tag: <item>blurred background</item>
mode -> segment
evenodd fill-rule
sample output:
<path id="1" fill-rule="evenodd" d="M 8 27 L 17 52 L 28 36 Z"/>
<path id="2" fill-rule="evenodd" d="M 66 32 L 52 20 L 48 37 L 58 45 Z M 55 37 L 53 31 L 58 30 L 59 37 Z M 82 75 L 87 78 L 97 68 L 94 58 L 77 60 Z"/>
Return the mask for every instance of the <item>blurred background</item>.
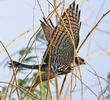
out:
<path id="1" fill-rule="evenodd" d="M 43 15 L 40 8 L 38 4 L 38 0 L 0 0 L 0 39 L 3 43 L 4 45 L 9 47 L 7 49 L 13 60 L 19 61 L 19 57 L 20 58 L 30 39 L 39 27 L 38 25 L 40 24 L 40 20 L 43 20 Z M 83 82 L 99 96 L 104 92 L 104 98 L 103 96 L 99 99 L 101 100 L 105 100 L 110 99 L 110 87 L 108 88 L 107 89 L 108 83 L 103 79 L 106 79 L 109 83 L 110 81 L 110 73 L 109 75 L 110 69 L 110 14 L 106 15 L 99 25 L 92 34 L 80 50 L 79 54 L 78 55 L 86 59 L 88 64 L 85 65 L 82 70 L 81 73 L 82 78 Z M 86 36 L 93 27 L 102 16 L 109 10 L 110 10 L 110 0 L 75 0 L 79 3 L 79 7 L 81 10 L 81 18 L 82 24 L 80 32 L 80 42 L 79 46 L 85 38 Z M 43 33 L 42 29 L 41 31 L 41 35 L 40 35 L 38 40 L 33 44 L 33 47 L 31 51 L 26 57 L 24 63 L 33 64 L 37 64 L 41 63 L 42 57 L 46 48 L 46 42 Z M 2 45 L 0 43 L 0 82 L 4 82 L 10 82 L 13 72 L 12 69 L 9 68 L 7 63 L 10 61 L 8 56 L 6 52 L 2 50 L 4 49 Z M 76 87 L 73 93 L 72 94 L 72 99 L 78 100 L 82 99 L 81 92 L 81 83 L 76 77 Z M 87 87 L 83 86 L 83 100 L 96 100 L 98 99 Z M 33 71 L 24 69 L 19 71 L 17 75 L 17 79 L 24 79 L 28 73 L 32 72 L 30 76 L 30 77 L 34 75 L 32 74 L 38 71 Z M 48 15 L 49 7 L 49 3 L 45 0 L 39 0 L 39 1 L 46 18 Z M 63 100 L 67 90 L 68 85 L 71 81 L 71 73 L 70 73 L 65 84 L 65 87 L 63 91 L 61 99 Z M 51 89 L 54 99 L 56 99 L 56 89 L 55 85 L 51 84 Z M 61 87 L 63 80 L 64 76 L 59 76 L 58 81 L 59 87 Z M 74 1 L 72 0 L 65 0 L 65 8 Z M 98 76 L 102 77 L 101 79 L 100 77 L 101 88 L 99 82 L 99 81 L 97 77 L 94 73 L 90 66 L 95 70 Z M 8 85 L 7 84 L 1 83 L 0 84 L 0 90 L 3 94 L 3 87 Z M 52 18 L 52 22 L 56 25 L 56 20 L 54 15 Z M 62 3 L 61 5 L 58 9 L 59 14 L 60 13 L 62 8 Z M 18 99 L 16 95 L 11 97 L 16 100 Z M 57 0 L 57 4 L 58 4 L 63 1 L 61 0 Z M 50 1 L 54 6 L 54 0 L 50 0 Z M 53 10 L 51 5 L 50 7 L 50 12 Z M 70 99 L 70 95 L 69 94 L 68 99 Z M 102 86 L 102 91 L 101 89 Z"/>

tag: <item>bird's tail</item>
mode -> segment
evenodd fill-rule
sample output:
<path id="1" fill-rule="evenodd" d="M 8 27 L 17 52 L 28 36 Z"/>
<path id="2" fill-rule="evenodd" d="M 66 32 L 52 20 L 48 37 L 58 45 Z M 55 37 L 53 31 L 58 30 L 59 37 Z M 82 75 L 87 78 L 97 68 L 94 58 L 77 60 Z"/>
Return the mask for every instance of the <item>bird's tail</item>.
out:
<path id="1" fill-rule="evenodd" d="M 39 69 L 39 65 L 28 65 L 24 64 L 14 61 L 13 60 L 14 67 L 17 68 L 22 68 L 35 69 Z M 10 66 L 8 67 L 12 67 L 12 63 L 9 63 Z M 45 66 L 45 64 L 44 64 L 41 66 Z"/>

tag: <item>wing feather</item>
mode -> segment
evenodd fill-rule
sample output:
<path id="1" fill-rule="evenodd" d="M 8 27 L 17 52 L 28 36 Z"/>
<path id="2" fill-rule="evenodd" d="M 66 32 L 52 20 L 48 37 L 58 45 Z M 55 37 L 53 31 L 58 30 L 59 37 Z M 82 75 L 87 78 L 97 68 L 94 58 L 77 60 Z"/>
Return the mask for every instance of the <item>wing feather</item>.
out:
<path id="1" fill-rule="evenodd" d="M 59 21 L 57 25 L 54 29 L 52 34 L 52 38 L 51 43 L 52 43 L 51 60 L 51 67 L 53 67 L 53 69 L 59 69 L 59 67 L 64 66 L 68 66 L 73 62 L 73 58 L 75 49 L 77 49 L 79 42 L 79 36 L 80 24 L 81 26 L 80 21 L 80 12 L 78 8 L 78 6 L 77 4 L 76 6 L 74 1 L 65 11 L 62 16 L 61 16 Z M 48 60 L 46 60 L 50 57 L 47 54 L 47 57 L 45 61 L 48 63 Z"/>

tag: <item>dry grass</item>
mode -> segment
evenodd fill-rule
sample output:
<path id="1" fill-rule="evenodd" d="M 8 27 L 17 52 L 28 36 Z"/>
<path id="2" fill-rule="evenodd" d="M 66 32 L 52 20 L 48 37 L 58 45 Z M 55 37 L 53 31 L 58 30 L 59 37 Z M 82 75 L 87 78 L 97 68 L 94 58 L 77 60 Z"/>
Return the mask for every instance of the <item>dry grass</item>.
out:
<path id="1" fill-rule="evenodd" d="M 97 78 L 99 87 L 100 87 L 101 94 L 99 95 L 94 92 L 84 81 L 83 83 L 82 72 L 81 74 L 82 68 L 85 66 L 79 66 L 77 70 L 76 68 L 74 72 L 72 72 L 71 81 L 68 85 L 66 91 L 65 90 L 65 95 L 63 94 L 62 93 L 64 89 L 68 75 L 66 74 L 65 76 L 62 84 L 60 88 L 59 85 L 59 81 L 57 76 L 55 80 L 56 92 L 56 96 L 57 100 L 62 100 L 63 96 L 65 99 L 65 100 L 69 99 L 72 100 L 72 94 L 76 91 L 74 91 L 77 86 L 76 80 L 79 80 L 81 83 L 81 90 L 80 88 L 81 94 L 81 100 L 84 100 L 84 87 L 85 87 L 98 99 L 96 100 L 101 100 L 101 97 L 104 100 L 105 98 L 104 94 L 107 92 L 103 91 L 102 84 L 100 80 L 101 79 L 105 80 L 104 78 L 97 74 L 97 73 L 93 67 L 88 64 L 91 70 L 88 71 L 93 74 Z M 6 93 L 4 97 L 4 100 L 7 100 L 9 94 L 9 100 L 11 100 L 11 99 L 13 92 L 12 92 L 14 87 L 16 87 L 16 89 L 15 89 L 18 99 L 20 100 L 20 92 L 18 91 L 22 91 L 27 94 L 27 100 L 34 99 L 35 99 L 38 97 L 32 93 L 24 88 L 18 85 L 17 79 L 16 77 L 18 69 L 15 69 L 13 63 L 12 59 L 7 49 L 8 49 L 10 45 L 11 45 L 20 38 L 24 35 L 26 35 L 26 34 L 34 29 L 38 28 L 36 32 L 34 32 L 32 37 L 31 37 L 25 50 L 24 53 L 19 60 L 19 62 L 23 63 L 22 62 L 28 54 L 30 50 L 35 43 L 38 38 L 40 34 L 39 30 L 41 29 L 41 26 L 39 25 L 34 26 L 33 24 L 33 27 L 25 32 L 21 34 L 21 35 L 16 38 L 6 46 L 4 45 L 2 41 L 0 41 L 0 42 L 4 49 L 1 51 L 0 52 L 1 55 L 5 50 L 12 64 L 13 72 L 13 74 L 10 80 L 11 81 L 6 83 L 4 82 L 0 82 L 1 83 L 8 84 L 8 87 Z M 55 15 L 56 19 L 56 21 L 57 23 L 60 17 L 58 12 L 59 12 L 57 8 L 63 3 L 63 6 L 61 11 L 63 12 L 63 11 L 65 7 L 64 7 L 66 0 L 62 0 L 64 1 L 59 3 L 57 0 L 54 0 L 54 4 L 51 3 L 51 1 L 47 0 L 48 4 L 48 11 L 49 17 L 48 15 L 47 20 Z M 84 45 L 84 44 L 93 32 L 95 30 L 97 30 L 102 31 L 106 33 L 110 33 L 108 31 L 97 28 L 97 27 L 101 22 L 104 18 L 106 16 L 110 13 L 110 10 L 109 10 L 100 18 L 91 30 L 87 35 L 82 43 L 76 52 L 76 56 L 78 54 L 80 50 Z M 48 82 L 47 87 L 46 100 L 48 100 L 49 95 L 51 98 L 51 100 L 54 100 L 54 94 L 50 85 L 49 77 L 50 73 L 50 69 L 51 49 L 52 44 L 50 42 L 50 45 L 49 45 L 46 53 L 50 52 L 49 56 L 48 73 Z M 89 58 L 99 56 L 105 54 L 110 53 L 110 51 L 106 49 L 105 50 L 97 54 L 92 55 L 88 55 L 85 59 L 87 60 Z M 35 0 L 35 6 L 37 6 L 39 6 L 43 16 L 45 17 L 45 15 L 41 5 L 39 1 L 40 0 L 37 0 L 38 4 L 38 5 L 37 4 Z M 41 81 L 40 90 L 41 97 L 41 100 L 43 100 L 44 96 L 43 98 L 42 80 L 40 77 Z M 42 61 L 42 63 L 38 66 L 40 66 L 39 73 L 46 56 L 45 54 L 45 56 Z M 0 99 L 3 100 L 3 97 L 1 91 L 0 94 Z M 50 9 L 52 6 L 54 10 L 51 13 Z M 34 82 L 36 81 L 34 79 L 31 85 L 31 87 Z M 75 85 L 73 88 L 73 83 L 75 83 Z M 91 27 L 91 26 L 87 24 L 87 26 Z M 37 37 L 35 39 L 35 37 L 37 33 Z M 37 73 L 35 78 L 36 80 L 37 75 Z M 110 83 L 106 80 L 109 85 Z M 74 43 L 73 41 L 73 47 L 74 45 L 75 47 Z M 73 40 L 74 41 L 75 40 L 71 37 Z M 28 76 L 27 74 L 26 79 Z M 85 21 L 84 23 L 86 24 Z M 68 31 L 66 28 L 65 29 Z M 62 21 L 63 23 L 63 20 Z M 65 25 L 64 26 L 65 28 Z"/>

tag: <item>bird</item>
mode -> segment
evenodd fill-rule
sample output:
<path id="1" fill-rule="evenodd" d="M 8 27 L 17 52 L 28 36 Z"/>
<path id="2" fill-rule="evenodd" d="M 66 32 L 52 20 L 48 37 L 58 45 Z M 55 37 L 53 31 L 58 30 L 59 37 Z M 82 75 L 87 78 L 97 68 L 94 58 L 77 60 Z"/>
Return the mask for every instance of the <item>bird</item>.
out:
<path id="1" fill-rule="evenodd" d="M 43 57 L 47 56 L 46 57 L 44 60 L 44 62 L 41 66 L 40 72 L 41 71 L 44 73 L 42 74 L 41 75 L 42 81 L 44 81 L 48 80 L 48 69 L 49 63 L 50 65 L 50 70 L 49 79 L 55 78 L 56 76 L 60 75 L 64 75 L 69 73 L 76 68 L 76 66 L 84 65 L 85 64 L 85 60 L 82 58 L 78 56 L 75 56 L 76 51 L 78 47 L 79 41 L 79 33 L 81 25 L 80 16 L 80 11 L 78 5 L 74 0 L 59 18 L 59 20 L 55 28 L 51 20 L 49 18 L 49 22 L 44 18 L 43 17 L 44 21 L 42 21 L 40 20 L 42 28 L 44 32 L 45 37 L 47 41 L 48 42 L 46 51 L 45 52 Z M 20 63 L 16 61 L 13 61 L 14 65 L 14 67 L 21 68 L 36 69 L 38 70 L 40 65 L 28 65 Z M 41 82 L 40 77 L 41 76 L 37 76 L 35 84 L 30 88 L 31 93 L 32 92 L 37 88 L 35 87 Z M 51 47 L 51 52 L 49 52 L 48 48 Z M 50 64 L 49 62 L 49 56 L 50 57 Z M 12 66 L 11 62 L 10 65 Z"/>

